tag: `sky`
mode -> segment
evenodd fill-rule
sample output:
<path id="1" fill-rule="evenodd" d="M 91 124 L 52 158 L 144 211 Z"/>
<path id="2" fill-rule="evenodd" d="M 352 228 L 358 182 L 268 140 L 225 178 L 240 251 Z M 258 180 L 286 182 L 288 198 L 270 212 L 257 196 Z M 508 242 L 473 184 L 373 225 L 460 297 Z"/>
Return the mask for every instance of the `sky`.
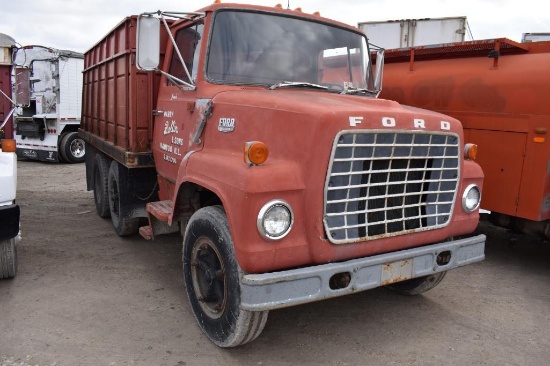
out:
<path id="1" fill-rule="evenodd" d="M 395 0 L 340 0 L 336 1 L 290 0 L 279 1 L 275 0 L 241 0 L 237 2 L 260 5 L 273 6 L 280 3 L 286 8 L 289 2 L 291 10 L 301 6 L 303 12 L 311 13 L 319 11 L 322 16 L 356 26 L 359 22 L 466 16 L 473 38 L 467 35 L 465 40 L 476 40 L 505 37 L 520 42 L 523 33 L 550 32 L 550 13 L 542 9 L 542 2 L 538 0 Z M 0 0 L 2 10 L 0 17 L 0 32 L 10 36 L 20 45 L 41 45 L 59 49 L 86 52 L 126 16 L 159 10 L 168 11 L 194 11 L 211 4 L 212 0 Z"/>

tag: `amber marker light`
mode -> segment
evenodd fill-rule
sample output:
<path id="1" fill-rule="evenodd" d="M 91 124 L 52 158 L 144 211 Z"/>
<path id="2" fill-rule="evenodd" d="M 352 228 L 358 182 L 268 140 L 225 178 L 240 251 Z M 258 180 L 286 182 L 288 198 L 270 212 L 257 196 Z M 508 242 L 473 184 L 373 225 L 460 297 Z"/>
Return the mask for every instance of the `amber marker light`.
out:
<path id="1" fill-rule="evenodd" d="M 14 139 L 3 139 L 2 142 L 2 151 L 5 152 L 16 152 L 16 143 Z"/>
<path id="2" fill-rule="evenodd" d="M 541 143 L 545 142 L 545 138 L 543 137 L 536 137 L 532 140 L 536 143 Z"/>
<path id="3" fill-rule="evenodd" d="M 478 152 L 478 147 L 476 144 L 468 143 L 466 143 L 464 149 L 464 157 L 469 160 L 475 160 L 476 157 Z"/>
<path id="4" fill-rule="evenodd" d="M 269 154 L 269 150 L 266 144 L 262 142 L 258 141 L 254 141 L 245 143 L 244 160 L 247 164 L 260 165 L 264 163 L 267 159 Z"/>

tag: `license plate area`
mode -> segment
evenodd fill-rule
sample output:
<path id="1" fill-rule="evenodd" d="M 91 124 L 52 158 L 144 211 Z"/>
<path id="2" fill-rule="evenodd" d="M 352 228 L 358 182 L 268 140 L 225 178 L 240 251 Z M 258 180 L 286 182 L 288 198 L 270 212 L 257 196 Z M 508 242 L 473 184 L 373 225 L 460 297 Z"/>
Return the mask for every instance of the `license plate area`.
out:
<path id="1" fill-rule="evenodd" d="M 397 261 L 389 263 L 383 264 L 382 266 L 381 285 L 386 285 L 397 282 L 403 281 L 412 278 L 413 270 L 413 259 L 407 259 L 405 260 Z"/>

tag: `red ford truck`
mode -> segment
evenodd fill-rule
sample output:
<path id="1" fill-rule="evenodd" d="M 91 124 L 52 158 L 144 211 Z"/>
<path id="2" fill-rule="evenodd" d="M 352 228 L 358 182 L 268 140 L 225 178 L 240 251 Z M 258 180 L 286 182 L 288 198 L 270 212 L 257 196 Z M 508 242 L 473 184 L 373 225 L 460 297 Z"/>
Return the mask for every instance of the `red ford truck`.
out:
<path id="1" fill-rule="evenodd" d="M 419 294 L 438 285 L 448 270 L 484 260 L 485 235 L 471 235 L 478 224 L 483 172 L 473 160 L 476 146 L 465 142 L 460 122 L 448 116 L 377 98 L 383 67 L 383 50 L 373 50 L 359 29 L 312 14 L 290 9 L 217 3 L 192 13 L 150 13 L 127 17 L 85 54 L 82 123 L 79 134 L 86 142 L 86 172 L 88 189 L 93 191 L 98 216 L 110 217 L 118 235 L 141 234 L 146 240 L 165 233 L 181 232 L 183 239 L 183 271 L 189 302 L 201 329 L 219 347 L 234 347 L 254 340 L 264 328 L 269 310 L 336 297 L 385 285 L 403 294 Z"/>

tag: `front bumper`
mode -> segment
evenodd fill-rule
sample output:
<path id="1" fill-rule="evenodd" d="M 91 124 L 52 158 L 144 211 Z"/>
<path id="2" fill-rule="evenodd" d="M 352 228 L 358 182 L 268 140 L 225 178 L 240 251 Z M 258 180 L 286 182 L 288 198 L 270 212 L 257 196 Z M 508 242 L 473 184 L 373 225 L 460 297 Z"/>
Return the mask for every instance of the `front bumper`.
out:
<path id="1" fill-rule="evenodd" d="M 481 261 L 485 258 L 484 252 L 486 236 L 482 234 L 473 237 L 394 252 L 336 263 L 332 263 L 284 271 L 260 274 L 245 274 L 241 280 L 241 308 L 250 311 L 260 311 L 269 310 L 297 305 L 349 294 L 374 288 L 402 280 L 429 275 Z M 345 288 L 332 289 L 329 283 L 332 276 L 346 273 L 351 280 Z M 450 253 L 450 260 L 445 264 L 441 265 L 437 264 L 437 256 L 443 252 L 447 258 Z"/>
<path id="2" fill-rule="evenodd" d="M 0 206 L 0 240 L 10 239 L 15 237 L 18 235 L 20 226 L 19 227 L 20 219 L 20 210 L 19 205 L 13 204 L 11 205 Z"/>

